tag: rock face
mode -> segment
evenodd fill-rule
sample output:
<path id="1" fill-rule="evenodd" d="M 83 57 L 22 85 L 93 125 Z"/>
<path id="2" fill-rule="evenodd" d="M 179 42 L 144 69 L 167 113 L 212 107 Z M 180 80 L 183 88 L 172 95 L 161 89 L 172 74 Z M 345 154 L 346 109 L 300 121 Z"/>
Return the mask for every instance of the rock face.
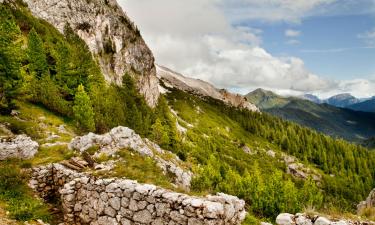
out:
<path id="1" fill-rule="evenodd" d="M 206 96 L 223 101 L 228 104 L 237 107 L 246 108 L 252 111 L 259 111 L 259 109 L 254 105 L 246 101 L 245 97 L 237 94 L 234 94 L 222 89 L 218 89 L 209 83 L 198 79 L 194 79 L 186 77 L 182 75 L 172 71 L 170 69 L 157 65 L 156 68 L 158 78 L 163 81 L 165 85 L 169 87 L 173 87 L 183 91 L 189 92 L 201 96 Z"/>
<path id="2" fill-rule="evenodd" d="M 122 149 L 131 149 L 143 156 L 152 158 L 156 161 L 158 166 L 166 173 L 170 173 L 175 175 L 175 183 L 180 186 L 186 189 L 190 189 L 190 184 L 192 177 L 192 172 L 185 170 L 180 167 L 181 161 L 177 156 L 167 152 L 154 143 L 147 139 L 143 139 L 132 130 L 126 127 L 120 127 L 112 128 L 111 132 L 101 135 L 90 133 L 84 136 L 74 138 L 69 145 L 70 149 L 76 150 L 83 152 L 94 146 L 98 147 L 99 149 L 95 156 L 98 156 L 103 153 L 109 155 L 113 155 Z M 168 157 L 164 157 L 162 156 L 167 156 L 168 153 Z M 168 160 L 164 159 L 168 158 Z"/>
<path id="3" fill-rule="evenodd" d="M 370 193 L 366 200 L 361 202 L 357 205 L 357 211 L 360 212 L 364 209 L 367 208 L 375 207 L 375 187 Z"/>
<path id="4" fill-rule="evenodd" d="M 153 185 L 144 184 L 140 184 L 135 181 L 122 179 L 100 179 L 72 171 L 59 164 L 54 164 L 47 166 L 33 169 L 30 184 L 32 188 L 46 198 L 52 194 L 56 193 L 60 194 L 64 215 L 65 224 L 91 224 L 95 225 L 140 224 L 182 224 L 180 225 L 197 224 L 241 224 L 246 215 L 245 206 L 245 202 L 236 197 L 223 194 L 220 193 L 214 196 L 198 197 L 194 197 L 160 188 Z"/>
<path id="5" fill-rule="evenodd" d="M 339 220 L 331 220 L 321 216 L 310 216 L 303 214 L 299 213 L 295 215 L 286 213 L 281 213 L 283 214 L 278 215 L 276 219 L 276 224 L 279 225 L 375 225 L 375 222 L 367 221 L 361 221 L 343 220 L 345 219 Z"/>
<path id="6" fill-rule="evenodd" d="M 10 158 L 14 158 L 27 159 L 31 158 L 38 152 L 39 144 L 31 139 L 31 138 L 25 135 L 19 135 L 12 138 L 4 139 L 0 139 L 0 160 L 4 160 Z"/>
<path id="7" fill-rule="evenodd" d="M 121 85 L 123 76 L 126 72 L 135 77 L 138 81 L 140 91 L 145 97 L 150 106 L 155 106 L 159 95 L 158 85 L 158 81 L 155 75 L 154 56 L 143 40 L 138 29 L 130 20 L 115 0 L 24 0 L 33 14 L 35 16 L 45 20 L 53 25 L 62 33 L 64 29 L 64 26 L 68 23 L 72 28 L 85 42 L 94 56 L 98 58 L 101 69 L 107 81 Z"/>

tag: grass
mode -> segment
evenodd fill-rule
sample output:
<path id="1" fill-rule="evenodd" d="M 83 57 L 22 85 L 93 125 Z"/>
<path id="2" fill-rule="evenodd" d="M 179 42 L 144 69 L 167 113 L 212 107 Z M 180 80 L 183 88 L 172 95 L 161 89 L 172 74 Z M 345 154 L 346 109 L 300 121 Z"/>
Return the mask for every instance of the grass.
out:
<path id="1" fill-rule="evenodd" d="M 35 157 L 31 159 L 24 162 L 24 164 L 26 163 L 30 163 L 30 165 L 34 166 L 43 165 L 51 163 L 55 163 L 60 162 L 60 161 L 69 159 L 76 155 L 76 151 L 71 150 L 70 151 L 66 145 L 60 145 L 62 146 L 44 147 L 40 147 L 38 152 L 35 156 Z"/>
<path id="2" fill-rule="evenodd" d="M 361 217 L 362 217 L 371 221 L 375 221 L 375 207 L 370 207 L 372 208 L 366 208 L 364 209 L 359 213 Z"/>
<path id="3" fill-rule="evenodd" d="M 49 207 L 41 200 L 34 197 L 34 193 L 32 191 L 27 185 L 26 181 L 27 177 L 21 170 L 19 160 L 9 160 L 0 162 L 0 200 L 3 204 L 5 210 L 9 212 L 9 217 L 16 220 L 23 221 L 27 221 L 40 219 L 46 222 L 51 221 L 51 216 L 49 212 Z"/>
<path id="4" fill-rule="evenodd" d="M 37 105 L 20 101 L 18 100 L 16 104 L 20 113 L 18 117 L 4 116 L 0 116 L 0 123 L 9 123 L 11 131 L 16 134 L 20 134 L 24 133 L 40 143 L 41 144 L 48 142 L 66 142 L 70 141 L 76 130 L 75 129 L 72 121 L 66 118 L 61 117 L 49 111 L 42 106 Z M 45 139 L 51 134 L 57 134 L 59 137 L 55 139 L 48 141 Z M 58 126 L 64 125 L 66 132 L 59 132 Z"/>
<path id="5" fill-rule="evenodd" d="M 173 189 L 171 178 L 164 174 L 162 170 L 158 167 L 153 159 L 139 155 L 138 153 L 132 151 L 132 150 L 125 149 L 118 152 L 120 159 L 112 170 L 107 172 L 100 172 L 95 174 L 103 177 L 112 177 L 125 178 L 129 179 L 136 180 L 141 183 L 149 183 L 170 189 Z M 107 158 L 108 161 L 111 158 Z"/>

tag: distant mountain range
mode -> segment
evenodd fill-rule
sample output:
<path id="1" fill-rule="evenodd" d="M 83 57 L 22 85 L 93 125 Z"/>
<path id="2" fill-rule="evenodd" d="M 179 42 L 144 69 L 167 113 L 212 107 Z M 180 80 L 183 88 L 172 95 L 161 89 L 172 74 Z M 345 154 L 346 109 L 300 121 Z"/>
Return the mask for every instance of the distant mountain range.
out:
<path id="1" fill-rule="evenodd" d="M 356 111 L 349 109 L 334 106 L 323 102 L 311 95 L 307 96 L 304 96 L 304 99 L 297 97 L 286 97 L 280 96 L 270 91 L 258 89 L 246 95 L 247 100 L 259 107 L 261 110 L 282 118 L 293 121 L 305 126 L 310 127 L 318 131 L 322 132 L 331 136 L 343 138 L 350 141 L 361 142 L 375 136 L 375 113 L 364 112 Z M 341 95 L 341 96 L 330 98 L 330 103 L 340 105 L 355 101 L 347 95 Z"/>
<path id="2" fill-rule="evenodd" d="M 339 94 L 323 100 L 314 95 L 310 94 L 306 94 L 302 96 L 298 96 L 301 98 L 312 102 L 320 104 L 325 103 L 336 107 L 345 108 L 351 109 L 356 111 L 371 112 L 375 112 L 375 96 L 371 98 L 357 98 L 348 93 L 343 93 L 345 94 Z"/>

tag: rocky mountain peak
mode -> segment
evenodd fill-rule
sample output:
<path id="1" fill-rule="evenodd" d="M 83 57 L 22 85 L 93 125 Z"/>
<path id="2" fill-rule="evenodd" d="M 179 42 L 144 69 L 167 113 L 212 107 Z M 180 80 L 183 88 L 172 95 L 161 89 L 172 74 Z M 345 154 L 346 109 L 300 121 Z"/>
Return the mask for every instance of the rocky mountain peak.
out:
<path id="1" fill-rule="evenodd" d="M 152 106 L 156 105 L 159 94 L 153 54 L 143 40 L 138 29 L 125 13 L 115 0 L 24 0 L 33 14 L 35 16 L 45 20 L 53 25 L 61 32 L 63 32 L 65 25 L 69 24 L 74 31 L 85 41 L 93 55 L 98 61 L 105 79 L 109 82 L 121 85 L 123 76 L 126 72 L 137 79 L 140 92 L 144 95 L 149 105 Z"/>
<path id="2" fill-rule="evenodd" d="M 247 101 L 245 97 L 241 95 L 232 93 L 224 89 L 219 89 L 215 87 L 211 84 L 207 82 L 198 79 L 188 78 L 165 67 L 157 65 L 157 75 L 160 80 L 164 82 L 165 85 L 176 88 L 180 90 L 202 96 L 205 96 L 220 100 L 230 105 L 237 107 L 249 109 L 251 111 L 259 111 L 259 109 L 253 104 Z"/>

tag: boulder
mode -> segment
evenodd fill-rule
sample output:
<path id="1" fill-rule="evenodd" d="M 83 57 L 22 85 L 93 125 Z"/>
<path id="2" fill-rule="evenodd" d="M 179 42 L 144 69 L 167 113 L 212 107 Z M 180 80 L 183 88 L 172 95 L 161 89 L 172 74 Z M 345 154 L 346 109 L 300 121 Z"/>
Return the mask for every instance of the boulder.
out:
<path id="1" fill-rule="evenodd" d="M 9 139 L 4 139 L 0 140 L 0 160 L 4 160 L 10 158 L 29 159 L 33 157 L 38 152 L 39 144 L 31 139 L 31 138 L 25 135 L 18 135 L 14 137 Z"/>
<path id="2" fill-rule="evenodd" d="M 319 217 L 315 220 L 314 225 L 330 225 L 331 223 L 331 221 L 324 217 Z"/>
<path id="3" fill-rule="evenodd" d="M 276 224 L 281 225 L 294 225 L 296 224 L 294 220 L 294 215 L 287 213 L 281 213 L 283 214 L 279 214 L 276 219 Z"/>

